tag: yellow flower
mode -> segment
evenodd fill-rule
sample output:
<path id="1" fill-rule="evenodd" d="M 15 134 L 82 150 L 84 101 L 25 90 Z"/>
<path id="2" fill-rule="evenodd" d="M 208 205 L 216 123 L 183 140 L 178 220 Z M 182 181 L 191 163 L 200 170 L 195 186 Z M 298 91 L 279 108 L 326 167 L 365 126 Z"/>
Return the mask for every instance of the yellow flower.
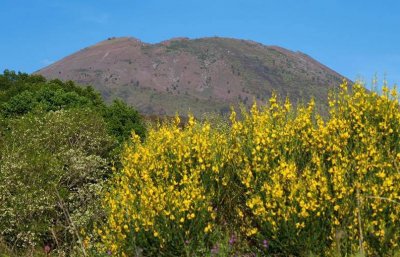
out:
<path id="1" fill-rule="evenodd" d="M 205 233 L 209 233 L 212 229 L 212 226 L 209 222 L 206 227 L 205 226 L 204 231 Z"/>
<path id="2" fill-rule="evenodd" d="M 247 236 L 251 236 L 257 234 L 258 230 L 257 228 L 252 228 L 248 230 L 247 230 L 246 234 Z"/>

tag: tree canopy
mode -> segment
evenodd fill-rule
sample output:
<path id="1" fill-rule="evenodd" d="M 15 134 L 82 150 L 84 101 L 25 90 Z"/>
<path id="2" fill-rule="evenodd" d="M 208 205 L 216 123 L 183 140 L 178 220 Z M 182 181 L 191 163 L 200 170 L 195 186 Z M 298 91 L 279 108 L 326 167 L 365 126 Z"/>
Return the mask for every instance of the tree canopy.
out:
<path id="1" fill-rule="evenodd" d="M 17 73 L 6 70 L 0 77 L 0 116 L 7 118 L 13 118 L 33 112 L 45 112 L 78 108 L 88 108 L 94 110 L 102 116 L 107 124 L 108 132 L 121 142 L 128 138 L 133 130 L 143 138 L 145 134 L 145 127 L 143 123 L 142 118 L 136 110 L 129 106 L 124 102 L 116 99 L 112 104 L 108 105 L 104 102 L 99 93 L 89 86 L 83 87 L 77 85 L 71 81 L 64 82 L 57 79 L 48 81 L 42 75 L 29 75 L 25 73 Z"/>

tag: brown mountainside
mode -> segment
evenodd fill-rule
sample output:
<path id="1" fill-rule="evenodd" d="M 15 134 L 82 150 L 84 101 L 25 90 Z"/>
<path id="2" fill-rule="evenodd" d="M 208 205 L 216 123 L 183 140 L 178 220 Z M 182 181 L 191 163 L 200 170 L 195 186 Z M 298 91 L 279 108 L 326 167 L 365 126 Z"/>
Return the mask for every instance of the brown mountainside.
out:
<path id="1" fill-rule="evenodd" d="M 214 112 L 223 113 L 228 112 L 231 105 L 237 105 L 240 101 L 249 106 L 253 101 L 265 102 L 275 90 L 282 97 L 288 96 L 293 102 L 308 101 L 312 95 L 321 109 L 326 109 L 325 104 L 329 90 L 338 86 L 344 80 L 342 76 L 303 53 L 290 51 L 276 46 L 267 46 L 251 41 L 215 37 L 196 39 L 177 38 L 155 44 L 148 44 L 133 38 L 111 38 L 73 54 L 37 72 L 50 79 L 55 78 L 74 81 L 81 84 L 93 86 L 100 91 L 106 100 L 121 98 L 138 109 L 144 114 L 173 115 L 177 112 L 185 116 L 189 110 L 197 116 L 205 112 Z"/>

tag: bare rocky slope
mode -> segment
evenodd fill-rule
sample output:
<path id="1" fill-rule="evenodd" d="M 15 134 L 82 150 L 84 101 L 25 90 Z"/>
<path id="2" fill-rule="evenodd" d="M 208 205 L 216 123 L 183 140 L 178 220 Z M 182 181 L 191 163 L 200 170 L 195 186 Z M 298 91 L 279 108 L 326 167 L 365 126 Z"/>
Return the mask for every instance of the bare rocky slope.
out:
<path id="1" fill-rule="evenodd" d="M 173 115 L 177 112 L 185 116 L 189 111 L 196 115 L 208 112 L 227 113 L 231 105 L 235 106 L 241 102 L 248 106 L 254 101 L 265 102 L 274 91 L 282 97 L 289 97 L 294 103 L 308 101 L 312 96 L 316 99 L 317 107 L 326 112 L 326 102 L 329 90 L 338 87 L 344 77 L 303 53 L 290 51 L 276 46 L 267 46 L 251 41 L 217 37 L 196 39 L 178 38 L 165 41 L 155 44 L 148 44 L 134 38 L 126 37 L 122 38 L 110 38 L 95 45 L 84 49 L 36 72 L 50 79 L 71 80 L 83 85 L 91 85 L 100 91 L 107 101 L 117 98 L 123 99 L 144 114 L 153 115 Z"/>

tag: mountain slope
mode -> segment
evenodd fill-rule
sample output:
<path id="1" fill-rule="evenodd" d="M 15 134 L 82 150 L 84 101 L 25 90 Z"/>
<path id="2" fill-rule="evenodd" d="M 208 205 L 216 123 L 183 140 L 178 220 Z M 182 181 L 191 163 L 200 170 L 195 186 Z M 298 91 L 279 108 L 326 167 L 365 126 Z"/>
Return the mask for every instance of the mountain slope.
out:
<path id="1" fill-rule="evenodd" d="M 343 79 L 342 76 L 303 53 L 290 51 L 276 46 L 267 46 L 251 41 L 223 38 L 204 38 L 191 40 L 184 38 L 173 39 L 156 44 L 148 44 L 133 38 L 111 38 L 84 49 L 38 71 L 47 78 L 56 78 L 75 81 L 81 84 L 89 84 L 98 89 L 106 99 L 121 98 L 146 114 L 163 114 L 172 115 L 178 112 L 185 115 L 189 110 L 197 116 L 205 112 L 228 112 L 230 106 L 242 102 L 248 105 L 254 101 L 265 102 L 275 90 L 282 98 L 287 96 L 294 102 L 309 100 L 311 96 L 315 97 L 318 106 L 324 111 L 327 107 L 321 103 L 326 102 L 329 89 L 337 87 Z"/>

